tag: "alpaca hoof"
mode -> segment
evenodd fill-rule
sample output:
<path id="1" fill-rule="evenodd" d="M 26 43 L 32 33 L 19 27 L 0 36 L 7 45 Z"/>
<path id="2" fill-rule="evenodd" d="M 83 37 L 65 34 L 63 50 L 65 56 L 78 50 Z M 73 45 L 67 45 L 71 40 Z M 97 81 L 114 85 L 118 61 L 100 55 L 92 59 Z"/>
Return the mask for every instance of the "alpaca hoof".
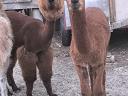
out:
<path id="1" fill-rule="evenodd" d="M 21 91 L 21 89 L 17 87 L 18 88 L 14 88 L 13 90 L 16 94 L 17 93 Z"/>
<path id="2" fill-rule="evenodd" d="M 8 96 L 12 96 L 14 94 L 12 92 L 8 90 Z"/>

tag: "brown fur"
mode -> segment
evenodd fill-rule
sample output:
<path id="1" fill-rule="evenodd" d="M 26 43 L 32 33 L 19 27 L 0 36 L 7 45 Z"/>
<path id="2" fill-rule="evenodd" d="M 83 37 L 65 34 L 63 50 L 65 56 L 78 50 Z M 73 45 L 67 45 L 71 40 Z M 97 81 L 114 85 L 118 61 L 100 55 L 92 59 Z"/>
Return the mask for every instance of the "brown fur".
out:
<path id="1" fill-rule="evenodd" d="M 28 52 L 24 47 L 23 45 L 22 47 L 18 48 L 17 53 L 17 57 L 19 61 L 19 63 L 22 69 L 22 73 L 25 81 L 26 82 L 27 90 L 27 96 L 32 96 L 32 89 L 31 89 L 33 86 L 33 84 L 36 79 L 36 66 L 38 67 L 40 76 L 43 81 L 43 82 L 45 86 L 47 90 L 48 88 L 47 92 L 51 94 L 48 94 L 51 96 L 56 96 L 54 93 L 54 95 L 50 93 L 52 92 L 52 91 L 48 84 L 50 84 L 51 87 L 51 83 L 52 69 L 52 63 L 53 59 L 52 50 L 53 49 L 49 48 L 48 51 L 41 53 L 43 52 L 39 53 L 38 54 L 38 55 L 31 52 Z"/>
<path id="2" fill-rule="evenodd" d="M 56 20 L 61 17 L 62 17 L 64 9 L 64 0 L 53 0 L 53 3 L 51 4 L 48 2 L 51 0 L 38 0 L 38 2 L 39 8 L 42 14 L 45 18 L 46 19 L 51 21 L 52 20 Z"/>
<path id="3" fill-rule="evenodd" d="M 17 48 L 23 45 L 27 51 L 28 54 L 29 52 L 34 54 L 39 58 L 37 59 L 41 58 L 38 56 L 38 54 L 43 55 L 45 55 L 45 52 L 49 52 L 49 50 L 48 50 L 52 39 L 54 27 L 54 22 L 52 21 L 46 21 L 44 25 L 41 20 L 34 19 L 31 17 L 20 14 L 22 13 L 12 12 L 7 12 L 7 14 L 11 21 L 14 35 L 14 40 L 15 40 L 12 52 L 10 65 L 9 66 L 7 74 L 9 84 L 12 86 L 13 91 L 15 91 L 19 90 L 16 85 L 13 78 L 13 68 L 15 65 L 17 59 L 16 56 L 16 52 Z M 27 86 L 27 96 L 32 96 L 33 82 L 35 81 L 35 77 L 30 77 L 37 73 L 34 72 L 34 74 L 31 73 L 31 69 L 35 68 L 35 62 L 30 60 L 32 59 L 30 58 L 29 60 L 27 56 L 25 60 L 25 61 L 22 61 L 22 58 L 20 63 L 23 63 L 22 65 L 24 65 L 22 68 L 22 66 L 21 66 L 23 74 L 23 76 Z M 52 90 L 51 83 L 48 82 L 51 82 L 51 74 L 48 75 L 50 76 L 45 75 L 46 73 L 44 69 L 44 67 L 41 67 L 42 71 L 41 70 L 40 74 L 42 77 L 43 78 L 41 78 L 44 84 L 49 95 L 50 96 L 56 96 L 56 95 L 52 93 Z M 39 61 L 37 62 L 38 66 L 41 66 L 40 64 L 44 64 Z M 33 64 L 30 69 L 29 63 L 32 64 Z M 45 83 L 43 80 L 45 78 L 47 79 Z M 48 74 L 49 73 L 48 70 L 46 70 Z M 25 64 L 25 65 L 23 62 L 27 62 Z M 51 62 L 50 62 L 50 65 L 53 63 Z M 49 71 L 52 71 L 52 68 L 50 68 L 51 70 Z M 47 76 L 45 77 L 42 76 L 42 75 Z M 25 58 L 24 55 L 23 58 Z M 49 66 L 49 67 L 53 67 L 51 66 Z M 22 55 L 22 52 L 21 53 Z M 31 74 L 28 74 L 29 73 Z"/>
<path id="4" fill-rule="evenodd" d="M 15 40 L 12 52 L 10 65 L 8 69 L 7 75 L 9 84 L 12 86 L 13 91 L 15 91 L 19 90 L 16 85 L 13 78 L 13 69 L 15 65 L 17 59 L 16 56 L 16 51 L 18 47 L 23 46 L 25 47 L 18 50 L 21 50 L 19 51 L 18 51 L 19 57 L 18 55 L 19 61 L 21 66 L 24 79 L 26 83 L 27 89 L 27 93 L 26 91 L 27 96 L 32 96 L 33 83 L 36 79 L 36 72 L 35 67 L 37 66 L 40 72 L 40 75 L 49 96 L 58 96 L 55 94 L 53 94 L 51 85 L 52 67 L 52 58 L 53 58 L 50 47 L 51 42 L 54 30 L 54 25 L 56 18 L 60 18 L 62 15 L 62 11 L 59 11 L 64 7 L 60 7 L 57 9 L 58 6 L 60 6 L 58 2 L 57 5 L 56 5 L 56 1 L 61 1 L 59 0 L 53 0 L 55 1 L 52 5 L 52 10 L 51 7 L 51 3 L 50 5 L 47 3 L 45 2 L 40 4 L 43 4 L 42 8 L 40 9 L 42 13 L 44 12 L 43 6 L 49 6 L 46 8 L 48 13 L 43 14 L 45 18 L 46 20 L 44 24 L 39 20 L 35 19 L 31 18 L 33 17 L 26 16 L 16 12 L 7 12 L 7 14 L 10 20 L 11 20 L 14 36 L 14 40 Z M 56 14 L 52 14 L 55 18 L 48 18 L 46 14 L 49 14 L 53 9 Z M 38 0 L 41 1 L 48 1 L 46 0 Z M 37 61 L 34 59 L 31 58 L 37 58 Z M 28 65 L 32 64 L 32 66 L 31 67 Z M 53 6 L 54 3 L 56 6 Z M 24 51 L 22 50 L 25 49 Z M 30 59 L 29 57 L 30 55 Z M 32 71 L 33 69 L 33 73 Z"/>
<path id="5" fill-rule="evenodd" d="M 82 96 L 106 96 L 105 91 L 105 62 L 107 51 L 107 49 L 110 37 L 110 34 L 107 20 L 105 16 L 101 10 L 97 8 L 86 8 L 85 10 L 84 3 L 85 3 L 84 0 L 77 0 L 80 2 L 76 4 L 72 4 L 70 0 L 68 0 L 68 6 L 70 10 L 70 14 L 72 27 L 72 38 L 71 45 L 70 49 L 72 58 L 75 64 L 80 80 L 81 90 Z M 89 86 L 89 82 L 90 82 L 91 82 L 91 86 Z M 89 81 L 89 77 L 91 80 Z"/>

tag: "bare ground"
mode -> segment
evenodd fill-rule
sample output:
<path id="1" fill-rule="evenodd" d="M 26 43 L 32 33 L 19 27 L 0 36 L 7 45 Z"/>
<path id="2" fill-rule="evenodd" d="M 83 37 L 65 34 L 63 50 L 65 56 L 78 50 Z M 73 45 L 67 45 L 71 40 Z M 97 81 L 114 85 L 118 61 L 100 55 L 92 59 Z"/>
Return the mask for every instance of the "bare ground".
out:
<path id="1" fill-rule="evenodd" d="M 107 73 L 106 80 L 106 90 L 107 96 L 128 96 L 128 55 L 128 33 L 124 32 L 116 32 L 112 33 L 112 36 L 109 49 L 109 52 L 111 52 L 111 54 L 115 56 L 115 60 L 116 61 L 112 62 L 109 60 L 107 60 L 106 69 Z M 52 81 L 53 91 L 60 96 L 82 96 L 80 95 L 80 91 L 79 80 L 76 71 L 74 70 L 74 66 L 71 60 L 69 53 L 69 47 L 65 47 L 61 45 L 61 41 L 60 36 L 56 35 L 55 35 L 53 39 L 52 46 L 54 50 L 54 54 L 53 71 L 53 76 Z M 17 84 L 21 89 L 21 91 L 17 93 L 16 93 L 12 96 L 26 96 L 25 93 L 26 88 L 21 73 L 21 71 L 18 64 L 17 64 L 15 68 L 14 73 L 15 80 Z M 44 87 L 38 75 L 38 79 L 34 84 L 33 96 L 48 96 Z"/>

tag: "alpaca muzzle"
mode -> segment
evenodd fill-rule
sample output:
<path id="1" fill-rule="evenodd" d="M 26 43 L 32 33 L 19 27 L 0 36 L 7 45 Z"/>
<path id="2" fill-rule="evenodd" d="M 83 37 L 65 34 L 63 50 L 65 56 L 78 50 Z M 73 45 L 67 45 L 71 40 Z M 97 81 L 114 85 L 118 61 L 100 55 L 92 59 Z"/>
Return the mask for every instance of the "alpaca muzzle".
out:
<path id="1" fill-rule="evenodd" d="M 53 9 L 54 8 L 54 4 L 55 4 L 54 0 L 48 0 L 48 5 L 50 9 Z"/>
<path id="2" fill-rule="evenodd" d="M 48 0 L 49 4 L 50 3 L 54 2 L 54 0 Z"/>
<path id="3" fill-rule="evenodd" d="M 80 1 L 78 0 L 71 0 L 71 3 L 74 4 L 78 3 Z"/>
<path id="4" fill-rule="evenodd" d="M 73 9 L 78 9 L 80 6 L 79 0 L 71 0 L 71 4 Z"/>

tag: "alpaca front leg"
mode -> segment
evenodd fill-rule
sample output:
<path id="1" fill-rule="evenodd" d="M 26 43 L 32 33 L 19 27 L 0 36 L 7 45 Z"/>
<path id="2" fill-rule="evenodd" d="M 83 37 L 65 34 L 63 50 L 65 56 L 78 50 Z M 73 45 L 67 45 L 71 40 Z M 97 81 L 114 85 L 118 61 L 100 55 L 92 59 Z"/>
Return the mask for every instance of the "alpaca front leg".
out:
<path id="1" fill-rule="evenodd" d="M 93 95 L 94 96 L 106 96 L 105 91 L 105 68 L 104 64 L 100 64 L 99 66 L 98 64 L 95 66 L 91 66 L 90 71 L 91 84 Z"/>
<path id="2" fill-rule="evenodd" d="M 90 80 L 92 93 L 94 91 L 94 87 L 96 76 L 97 76 L 96 73 L 97 68 L 95 67 L 89 66 L 89 70 Z M 103 82 L 103 86 L 105 83 L 105 82 Z M 104 81 L 104 77 L 103 80 Z M 105 74 L 104 75 L 105 77 Z M 98 87 L 98 86 L 97 85 L 97 87 Z"/>
<path id="3" fill-rule="evenodd" d="M 34 70 L 29 70 L 34 68 L 28 68 L 28 70 L 24 70 L 23 66 L 22 68 L 22 71 L 25 71 L 23 72 L 22 73 L 24 80 L 26 84 L 27 89 L 26 92 L 27 96 L 32 96 L 33 84 L 36 79 L 36 66 Z M 32 67 L 32 66 L 31 65 L 31 67 Z"/>
<path id="4" fill-rule="evenodd" d="M 38 55 L 39 59 L 38 57 L 39 60 L 37 61 L 39 61 L 37 65 L 38 67 L 40 76 L 46 89 L 49 96 L 58 96 L 52 92 L 51 80 L 52 74 L 52 67 L 53 57 L 52 50 L 50 47 L 47 52 L 43 52 Z"/>
<path id="5" fill-rule="evenodd" d="M 49 68 L 52 69 L 49 71 L 48 72 L 49 67 L 46 67 L 44 62 L 44 67 L 42 67 L 38 66 L 40 77 L 42 80 L 47 92 L 49 96 L 58 96 L 52 92 L 52 88 L 51 81 L 52 74 L 51 71 L 53 69 Z M 47 62 L 46 64 L 48 64 Z"/>
<path id="6" fill-rule="evenodd" d="M 32 96 L 33 85 L 34 81 L 29 81 L 25 80 L 26 84 L 27 90 L 26 92 L 27 96 Z"/>
<path id="7" fill-rule="evenodd" d="M 43 83 L 46 89 L 49 96 L 57 96 L 57 95 L 52 93 L 51 78 L 51 77 L 47 79 L 42 78 Z"/>
<path id="8" fill-rule="evenodd" d="M 82 66 L 77 65 L 75 66 L 80 80 L 81 90 L 82 96 L 92 96 L 91 87 L 90 89 L 89 82 L 89 77 L 88 72 L 86 67 L 82 67 Z"/>

